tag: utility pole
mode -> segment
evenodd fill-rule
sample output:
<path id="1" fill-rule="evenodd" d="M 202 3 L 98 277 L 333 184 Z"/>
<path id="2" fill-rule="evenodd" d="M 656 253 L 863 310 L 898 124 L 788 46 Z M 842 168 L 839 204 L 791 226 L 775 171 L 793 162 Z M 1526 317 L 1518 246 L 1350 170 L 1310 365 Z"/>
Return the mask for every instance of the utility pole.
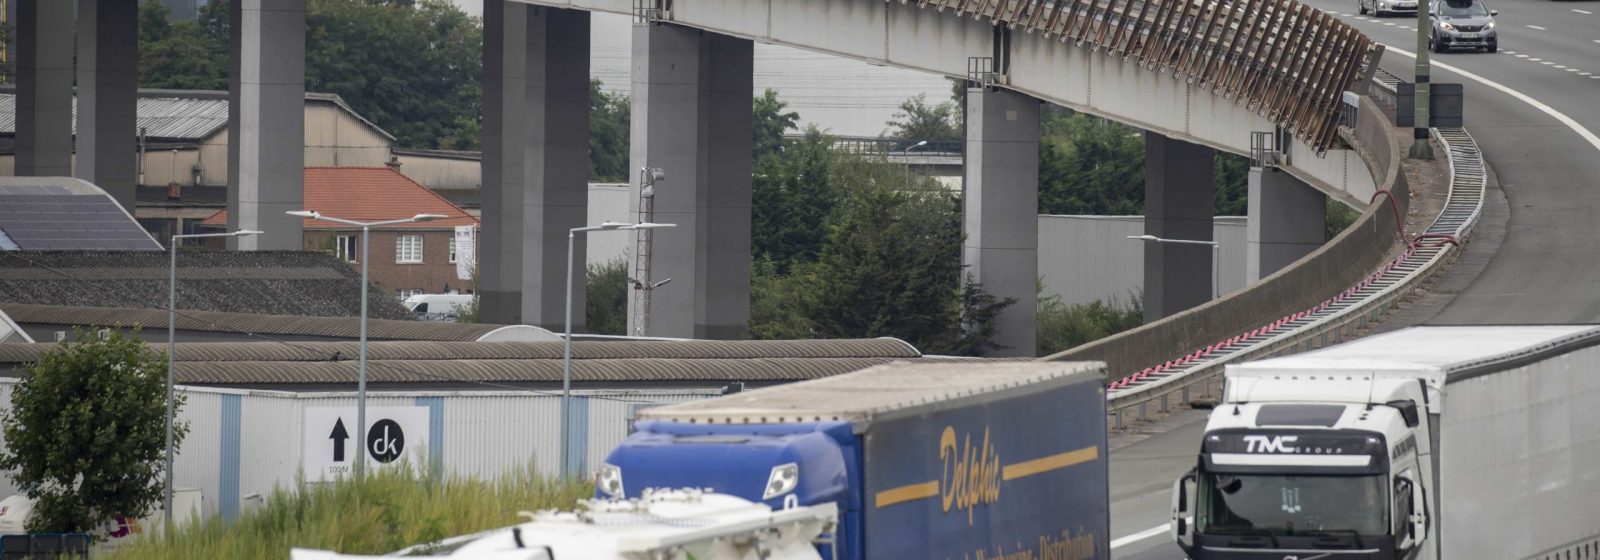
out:
<path id="1" fill-rule="evenodd" d="M 1414 87 L 1415 117 L 1414 126 L 1414 142 L 1409 151 L 1409 155 L 1412 159 L 1425 160 L 1434 160 L 1433 150 L 1429 141 L 1431 92 L 1430 83 L 1429 38 L 1432 28 L 1429 15 L 1430 9 L 1429 0 L 1417 0 L 1417 48 Z"/>

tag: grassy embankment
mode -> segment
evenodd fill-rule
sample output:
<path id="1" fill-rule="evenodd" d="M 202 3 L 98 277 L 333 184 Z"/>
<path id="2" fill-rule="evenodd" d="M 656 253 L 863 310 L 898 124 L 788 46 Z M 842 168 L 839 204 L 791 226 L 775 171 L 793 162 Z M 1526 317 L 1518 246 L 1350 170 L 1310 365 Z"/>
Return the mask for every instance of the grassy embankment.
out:
<path id="1" fill-rule="evenodd" d="M 384 469 L 365 480 L 308 486 L 301 492 L 274 491 L 263 506 L 243 513 L 232 524 L 218 518 L 177 531 L 170 543 L 154 537 L 122 548 L 109 558 L 122 560 L 221 558 L 240 560 L 286 560 L 291 547 L 329 549 L 352 554 L 382 554 L 417 544 L 514 524 L 518 510 L 571 509 L 577 499 L 592 496 L 592 485 L 586 482 L 557 481 L 526 471 L 509 474 L 491 483 L 459 478 L 440 480 L 415 474 L 409 469 Z"/>

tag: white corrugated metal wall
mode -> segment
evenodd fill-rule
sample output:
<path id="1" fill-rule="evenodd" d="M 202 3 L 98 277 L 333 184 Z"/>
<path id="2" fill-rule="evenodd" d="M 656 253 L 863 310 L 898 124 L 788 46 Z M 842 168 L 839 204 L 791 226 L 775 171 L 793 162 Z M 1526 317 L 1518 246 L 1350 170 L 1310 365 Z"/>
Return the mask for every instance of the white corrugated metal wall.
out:
<path id="1" fill-rule="evenodd" d="M 302 473 L 306 408 L 356 406 L 355 393 L 300 393 L 180 387 L 187 400 L 178 417 L 190 430 L 180 448 L 174 468 L 176 487 L 202 489 L 205 515 L 236 516 L 247 494 L 268 495 L 275 487 L 291 488 Z M 533 463 L 541 473 L 556 474 L 559 460 L 559 394 L 543 392 L 488 392 L 421 391 L 369 393 L 368 407 L 423 406 L 430 408 L 430 458 L 446 475 L 490 479 Z M 574 458 L 582 462 L 575 474 L 586 477 L 628 433 L 629 421 L 637 407 L 702 399 L 719 394 L 714 390 L 666 389 L 615 391 L 573 391 Z M 0 380 L 0 410 L 8 410 L 14 379 Z M 8 477 L 0 476 L 0 497 L 18 493 Z"/>

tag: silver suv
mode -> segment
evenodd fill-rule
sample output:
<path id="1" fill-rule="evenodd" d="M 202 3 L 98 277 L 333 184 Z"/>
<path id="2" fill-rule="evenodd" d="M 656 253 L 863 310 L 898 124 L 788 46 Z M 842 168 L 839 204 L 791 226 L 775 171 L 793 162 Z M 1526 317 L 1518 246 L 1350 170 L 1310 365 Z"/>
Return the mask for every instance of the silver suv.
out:
<path id="1" fill-rule="evenodd" d="M 1418 0 L 1358 0 L 1358 13 L 1365 15 L 1371 12 L 1377 17 L 1383 17 L 1390 14 L 1404 14 L 1415 15 L 1418 7 Z"/>
<path id="2" fill-rule="evenodd" d="M 1431 31 L 1429 35 L 1429 50 L 1442 53 L 1455 48 L 1483 49 L 1490 53 L 1498 51 L 1496 25 L 1494 17 L 1499 11 L 1489 9 L 1483 0 L 1432 0 L 1430 7 Z"/>

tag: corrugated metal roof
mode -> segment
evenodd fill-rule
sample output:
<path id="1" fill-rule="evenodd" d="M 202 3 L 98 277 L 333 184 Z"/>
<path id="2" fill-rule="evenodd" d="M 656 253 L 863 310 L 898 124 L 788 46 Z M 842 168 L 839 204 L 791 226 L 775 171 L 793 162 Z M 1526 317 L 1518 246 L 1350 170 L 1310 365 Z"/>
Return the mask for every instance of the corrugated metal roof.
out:
<path id="1" fill-rule="evenodd" d="M 355 338 L 359 336 L 359 319 L 354 317 L 323 317 L 257 314 L 185 310 L 178 317 L 176 329 L 191 331 L 316 336 L 335 338 Z M 166 329 L 168 324 L 168 311 L 161 309 L 87 307 L 0 303 L 0 308 L 21 324 L 86 325 L 104 326 L 119 325 L 139 325 L 146 329 Z M 368 319 L 368 339 L 419 341 L 473 341 L 503 325 L 376 319 Z"/>
<path id="2" fill-rule="evenodd" d="M 1087 382 L 1103 390 L 1105 366 L 1104 362 L 1042 362 L 984 363 L 981 368 L 968 363 L 898 362 L 800 384 L 752 390 L 713 399 L 654 408 L 641 413 L 645 418 L 704 423 L 729 423 L 807 421 L 816 419 L 852 422 L 859 432 L 874 421 L 924 412 L 931 406 L 946 406 L 954 402 L 982 402 L 1021 390 L 1037 390 Z"/>
<path id="3" fill-rule="evenodd" d="M 213 135 L 228 124 L 229 108 L 228 91 L 213 91 L 140 89 L 136 109 L 136 126 L 145 128 L 147 138 L 198 141 Z M 337 94 L 306 92 L 306 100 L 332 103 L 390 140 L 396 140 L 393 136 L 358 113 Z M 14 134 L 16 129 L 16 94 L 12 90 L 0 92 L 0 134 Z M 76 134 L 77 101 L 74 96 L 72 114 L 72 129 Z"/>
<path id="4" fill-rule="evenodd" d="M 825 377 L 901 360 L 972 363 L 979 360 L 956 358 L 924 358 L 906 343 L 892 338 L 872 339 L 764 341 L 670 341 L 578 342 L 574 344 L 573 379 L 586 382 L 658 381 L 793 381 Z M 368 380 L 373 383 L 504 382 L 550 382 L 562 380 L 562 343 L 376 342 L 369 345 Z M 180 343 L 175 351 L 177 381 L 190 384 L 296 384 L 351 383 L 358 375 L 358 344 L 343 342 Z M 0 363 L 15 367 L 36 361 L 55 344 L 0 344 Z"/>

